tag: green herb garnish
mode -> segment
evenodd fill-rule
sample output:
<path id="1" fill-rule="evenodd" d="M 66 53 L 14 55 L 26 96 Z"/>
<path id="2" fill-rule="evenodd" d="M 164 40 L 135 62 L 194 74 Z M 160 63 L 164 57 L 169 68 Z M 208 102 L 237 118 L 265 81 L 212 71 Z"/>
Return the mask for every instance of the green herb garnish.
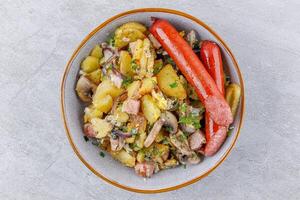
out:
<path id="1" fill-rule="evenodd" d="M 183 164 L 183 168 L 186 169 L 186 164 Z"/>
<path id="2" fill-rule="evenodd" d="M 185 134 L 181 134 L 178 136 L 178 140 L 181 142 L 184 142 L 187 138 Z"/>
<path id="3" fill-rule="evenodd" d="M 126 76 L 125 76 L 122 83 L 123 86 L 126 87 L 133 82 L 133 81 L 132 77 Z"/>
<path id="4" fill-rule="evenodd" d="M 179 123 L 190 125 L 193 125 L 195 129 L 200 129 L 201 127 L 200 121 L 198 117 L 197 116 L 189 115 L 187 116 L 183 116 L 179 118 Z"/>
<path id="5" fill-rule="evenodd" d="M 179 108 L 180 112 L 186 113 L 185 112 L 187 111 L 187 107 L 186 103 L 182 103 L 184 104 L 181 104 Z"/>
<path id="6" fill-rule="evenodd" d="M 176 81 L 170 84 L 168 85 L 172 88 L 176 88 L 178 85 Z"/>
<path id="7" fill-rule="evenodd" d="M 160 59 L 156 60 L 154 62 L 154 67 L 153 74 L 155 75 L 159 73 L 159 72 L 163 67 L 163 61 Z"/>
<path id="8" fill-rule="evenodd" d="M 131 63 L 131 67 L 134 71 L 135 70 L 139 67 L 138 66 L 136 62 L 136 60 L 132 60 Z"/>
<path id="9" fill-rule="evenodd" d="M 166 126 L 164 127 L 166 131 L 171 132 L 173 131 L 173 127 L 169 126 Z"/>
<path id="10" fill-rule="evenodd" d="M 104 152 L 101 151 L 99 154 L 100 156 L 104 158 L 105 156 Z"/>
<path id="11" fill-rule="evenodd" d="M 113 47 L 115 46 L 115 40 L 114 35 L 112 36 L 111 37 L 108 41 L 108 44 Z"/>

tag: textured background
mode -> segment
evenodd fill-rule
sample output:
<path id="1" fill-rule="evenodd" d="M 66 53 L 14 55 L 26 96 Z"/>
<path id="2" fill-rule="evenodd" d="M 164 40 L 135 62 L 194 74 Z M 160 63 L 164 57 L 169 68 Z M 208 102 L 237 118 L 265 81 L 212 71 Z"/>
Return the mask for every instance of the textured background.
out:
<path id="1" fill-rule="evenodd" d="M 300 191 L 300 52 L 299 48 L 300 42 L 300 2 L 296 0 L 241 1 L 237 0 L 229 2 L 224 0 L 209 1 L 187 0 L 183 1 L 167 0 L 91 0 L 73 1 L 52 0 L 46 1 L 0 0 L 0 92 L 1 96 L 0 109 L 0 200 L 23 199 L 43 199 L 47 200 L 72 199 L 129 199 L 171 199 L 219 199 L 300 199 Z M 230 46 L 238 61 L 245 78 L 246 92 L 246 116 L 239 140 L 228 159 L 210 175 L 201 181 L 178 191 L 154 195 L 145 195 L 132 193 L 118 189 L 105 183 L 89 171 L 74 154 L 65 135 L 59 111 L 59 91 L 60 81 L 66 62 L 83 37 L 104 20 L 122 11 L 141 7 L 163 7 L 177 9 L 187 12 L 203 20 L 219 33 Z"/>

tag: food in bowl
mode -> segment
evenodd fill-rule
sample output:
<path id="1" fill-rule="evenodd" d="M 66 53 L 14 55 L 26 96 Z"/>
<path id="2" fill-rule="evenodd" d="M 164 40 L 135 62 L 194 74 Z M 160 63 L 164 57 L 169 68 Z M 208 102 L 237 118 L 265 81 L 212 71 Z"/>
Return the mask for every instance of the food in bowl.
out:
<path id="1" fill-rule="evenodd" d="M 135 169 L 137 174 L 144 177 L 149 177 L 161 170 L 188 164 L 200 164 L 205 156 L 213 156 L 220 148 L 226 139 L 238 107 L 241 91 L 239 85 L 230 82 L 230 77 L 224 74 L 220 50 L 217 44 L 211 41 L 200 41 L 195 30 L 186 30 L 179 32 L 166 20 L 153 18 L 154 22 L 149 29 L 141 23 L 135 22 L 129 22 L 118 27 L 107 41 L 96 45 L 82 62 L 76 87 L 77 94 L 81 101 L 87 104 L 83 116 L 83 132 L 86 139 L 90 139 L 98 146 L 124 165 Z"/>

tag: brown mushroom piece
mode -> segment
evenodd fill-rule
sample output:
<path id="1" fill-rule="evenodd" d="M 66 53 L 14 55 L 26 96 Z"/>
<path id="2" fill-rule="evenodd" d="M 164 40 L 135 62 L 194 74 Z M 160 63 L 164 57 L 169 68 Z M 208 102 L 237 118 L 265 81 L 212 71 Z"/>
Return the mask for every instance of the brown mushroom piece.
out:
<path id="1" fill-rule="evenodd" d="M 200 162 L 201 160 L 199 156 L 193 151 L 191 149 L 189 145 L 187 137 L 184 134 L 180 129 L 176 134 L 170 134 L 170 139 L 171 143 L 177 148 L 176 158 L 177 157 L 180 163 L 184 164 L 188 162 L 188 163 L 192 164 L 196 164 Z"/>
<path id="2" fill-rule="evenodd" d="M 170 140 L 171 142 L 177 149 L 181 154 L 188 156 L 192 155 L 192 152 L 189 146 L 187 138 L 181 130 L 180 130 L 175 134 L 170 134 Z"/>
<path id="3" fill-rule="evenodd" d="M 172 134 L 176 133 L 178 129 L 178 122 L 176 116 L 172 113 L 168 111 L 167 111 L 163 113 L 162 113 L 160 118 L 164 121 L 163 126 L 168 127 L 168 131 Z"/>
<path id="4" fill-rule="evenodd" d="M 176 118 L 174 114 L 168 111 L 167 111 L 163 113 L 162 113 L 159 120 L 158 120 L 154 123 L 153 127 L 147 137 L 144 143 L 145 148 L 146 147 L 149 147 L 154 141 L 160 131 L 163 126 L 165 126 L 169 127 L 169 130 L 171 134 L 173 134 L 177 132 L 178 127 L 178 123 Z"/>
<path id="5" fill-rule="evenodd" d="M 206 142 L 205 136 L 203 132 L 199 130 L 198 130 L 193 133 L 194 134 L 189 135 L 188 139 L 189 145 L 191 149 L 191 150 L 196 151 L 194 150 L 199 150 Z"/>
<path id="6" fill-rule="evenodd" d="M 110 137 L 110 143 L 112 152 L 113 151 L 117 151 L 121 150 L 124 146 L 125 145 L 125 141 L 124 141 L 123 137 L 115 136 L 114 137 Z"/>
<path id="7" fill-rule="evenodd" d="M 76 86 L 76 91 L 79 98 L 84 102 L 90 102 L 92 101 L 92 97 L 97 87 L 97 85 L 96 85 L 84 76 L 82 74 L 78 80 Z"/>

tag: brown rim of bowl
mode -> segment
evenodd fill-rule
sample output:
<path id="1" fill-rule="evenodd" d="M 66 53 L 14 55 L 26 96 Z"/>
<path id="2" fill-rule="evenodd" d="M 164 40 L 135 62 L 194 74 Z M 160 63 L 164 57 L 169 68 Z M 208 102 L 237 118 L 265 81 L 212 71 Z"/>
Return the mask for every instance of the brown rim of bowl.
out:
<path id="1" fill-rule="evenodd" d="M 74 151 L 78 157 L 88 169 L 89 169 L 96 175 L 105 181 L 117 187 L 130 191 L 140 193 L 158 193 L 170 191 L 178 189 L 194 183 L 205 177 L 209 174 L 221 164 L 227 157 L 235 144 L 240 132 L 243 123 L 243 119 L 245 110 L 244 91 L 244 83 L 242 75 L 236 60 L 230 49 L 220 36 L 207 25 L 203 22 L 195 17 L 180 11 L 170 9 L 162 8 L 142 8 L 138 9 L 135 9 L 123 12 L 112 17 L 107 20 L 94 29 L 92 32 L 87 35 L 77 48 L 72 55 L 65 68 L 61 84 L 60 93 L 61 91 L 61 112 L 63 120 L 64 125 L 68 139 Z M 93 35 L 104 27 L 111 22 L 121 17 L 136 13 L 141 13 L 144 12 L 157 12 L 168 13 L 177 15 L 182 16 L 195 22 L 207 30 L 218 39 L 221 44 L 223 45 L 233 61 L 234 65 L 239 77 L 241 86 L 242 93 L 240 102 L 242 107 L 241 108 L 241 117 L 237 133 L 232 143 L 227 151 L 215 165 L 203 174 L 186 182 L 170 187 L 152 190 L 148 190 L 130 187 L 118 183 L 114 181 L 107 178 L 103 175 L 94 169 L 83 157 L 79 152 L 73 141 L 68 127 L 66 118 L 64 105 L 65 105 L 64 93 L 65 85 L 66 78 L 70 68 L 72 62 L 77 55 L 80 50 L 83 46 Z"/>

